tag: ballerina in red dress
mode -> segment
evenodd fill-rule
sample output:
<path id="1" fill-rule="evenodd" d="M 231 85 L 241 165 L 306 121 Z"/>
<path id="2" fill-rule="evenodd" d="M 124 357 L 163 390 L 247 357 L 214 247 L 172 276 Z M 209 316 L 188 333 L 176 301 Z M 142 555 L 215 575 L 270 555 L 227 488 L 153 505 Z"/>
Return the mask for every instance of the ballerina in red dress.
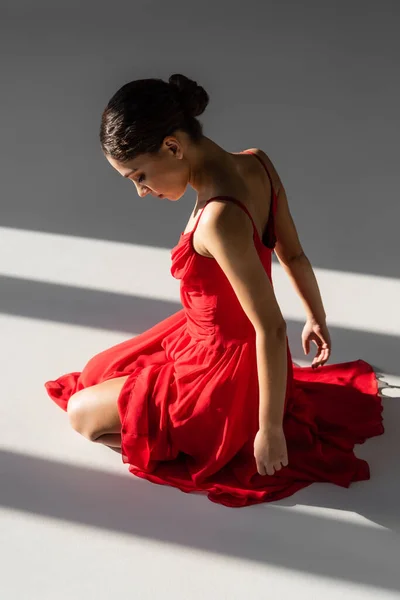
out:
<path id="1" fill-rule="evenodd" d="M 102 115 L 100 136 L 103 153 L 114 170 L 134 183 L 141 198 L 149 194 L 172 202 L 181 199 L 189 183 L 197 192 L 197 202 L 186 228 L 171 253 L 171 275 L 180 280 L 181 310 L 146 331 L 91 358 L 82 371 L 67 374 L 45 384 L 49 396 L 67 412 L 73 428 L 92 441 L 102 443 L 120 452 L 131 473 L 156 483 L 173 486 L 185 492 L 205 491 L 211 501 L 234 507 L 279 500 L 319 480 L 347 487 L 353 482 L 370 478 L 368 463 L 354 456 L 354 445 L 383 432 L 381 400 L 373 367 L 363 360 L 327 365 L 332 347 L 325 312 L 313 270 L 299 240 L 282 183 L 268 156 L 258 148 L 230 154 L 204 135 L 198 117 L 210 101 L 204 88 L 182 75 L 171 75 L 168 83 L 156 78 L 128 82 L 112 97 Z M 303 350 L 308 355 L 312 341 L 319 349 L 310 367 L 302 368 L 293 364 L 286 334 L 286 325 L 275 296 L 271 276 L 271 257 L 273 251 L 294 283 L 306 309 L 306 321 L 302 335 Z"/>

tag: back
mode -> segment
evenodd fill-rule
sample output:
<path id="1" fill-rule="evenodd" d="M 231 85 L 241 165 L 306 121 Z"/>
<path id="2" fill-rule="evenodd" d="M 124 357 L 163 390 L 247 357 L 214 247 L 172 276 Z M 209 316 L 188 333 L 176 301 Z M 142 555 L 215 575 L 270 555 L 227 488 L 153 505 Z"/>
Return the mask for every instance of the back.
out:
<path id="1" fill-rule="evenodd" d="M 251 148 L 238 153 L 232 153 L 235 159 L 235 172 L 226 173 L 222 178 L 223 187 L 216 186 L 213 199 L 222 194 L 238 198 L 246 207 L 251 216 L 259 237 L 266 246 L 273 248 L 281 264 L 287 265 L 295 258 L 304 254 L 289 208 L 284 187 L 273 164 L 267 155 L 261 150 L 257 148 Z M 193 239 L 193 247 L 198 254 L 207 257 L 211 257 L 206 248 L 200 225 Z M 184 232 L 188 232 L 201 221 L 205 221 L 206 214 L 200 220 L 198 214 L 192 216 Z M 275 206 L 273 206 L 274 200 L 275 194 Z"/>
<path id="2" fill-rule="evenodd" d="M 208 190 L 208 195 L 201 200 L 203 207 L 192 215 L 184 232 L 186 234 L 199 226 L 193 238 L 193 247 L 198 254 L 206 257 L 210 257 L 206 247 L 206 231 L 203 235 L 201 224 L 207 221 L 207 215 L 219 209 L 215 207 L 206 207 L 206 205 L 215 203 L 209 201 L 219 198 L 236 198 L 249 215 L 258 236 L 268 248 L 274 248 L 275 242 L 273 219 L 273 214 L 276 208 L 276 195 L 274 199 L 274 182 L 268 171 L 264 162 L 258 154 L 260 150 L 251 148 L 238 153 L 230 153 L 235 161 L 228 171 L 219 173 L 216 178 L 217 184 L 214 188 Z M 199 219 L 203 210 L 205 214 Z"/>
<path id="3" fill-rule="evenodd" d="M 277 203 L 274 224 L 276 240 L 274 251 L 281 264 L 287 266 L 295 259 L 305 255 L 290 210 L 284 186 L 273 164 L 267 155 L 261 149 L 251 149 L 260 157 L 269 172 L 276 195 Z"/>

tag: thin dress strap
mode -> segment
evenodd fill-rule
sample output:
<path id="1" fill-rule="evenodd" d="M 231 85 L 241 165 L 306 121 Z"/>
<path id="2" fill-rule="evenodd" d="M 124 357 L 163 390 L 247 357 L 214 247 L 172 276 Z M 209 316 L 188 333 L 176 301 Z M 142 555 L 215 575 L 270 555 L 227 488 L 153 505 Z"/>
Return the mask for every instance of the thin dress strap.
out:
<path id="1" fill-rule="evenodd" d="M 272 249 L 274 248 L 277 240 L 275 230 L 275 216 L 277 208 L 277 197 L 272 180 L 271 176 L 267 167 L 261 157 L 254 152 L 250 150 L 245 150 L 241 152 L 250 154 L 257 158 L 260 162 L 264 168 L 270 181 L 271 187 L 271 204 L 270 211 L 267 223 L 266 228 L 263 233 L 262 242 L 268 247 Z"/>

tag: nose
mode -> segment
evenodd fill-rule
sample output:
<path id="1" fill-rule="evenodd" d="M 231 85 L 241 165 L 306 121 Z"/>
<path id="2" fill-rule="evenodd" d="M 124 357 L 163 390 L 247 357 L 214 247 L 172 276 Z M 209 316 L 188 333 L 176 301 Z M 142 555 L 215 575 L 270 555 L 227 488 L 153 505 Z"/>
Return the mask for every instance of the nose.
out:
<path id="1" fill-rule="evenodd" d="M 147 189 L 145 189 L 136 185 L 135 181 L 134 183 L 136 188 L 137 188 L 137 192 L 139 196 L 140 197 L 142 198 L 146 196 L 149 192 L 149 190 Z"/>

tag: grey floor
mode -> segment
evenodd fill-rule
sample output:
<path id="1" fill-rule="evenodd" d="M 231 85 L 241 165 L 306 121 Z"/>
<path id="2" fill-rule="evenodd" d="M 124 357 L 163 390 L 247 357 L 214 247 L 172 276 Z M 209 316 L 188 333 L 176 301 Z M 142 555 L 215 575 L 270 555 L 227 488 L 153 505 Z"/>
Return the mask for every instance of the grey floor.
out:
<path id="1" fill-rule="evenodd" d="M 0 597 L 8 600 L 110 598 L 116 597 L 193 599 L 302 598 L 347 599 L 400 598 L 400 495 L 398 449 L 400 418 L 400 394 L 398 388 L 382 388 L 386 433 L 356 448 L 357 455 L 370 461 L 371 479 L 344 489 L 328 484 L 315 484 L 283 501 L 234 510 L 211 503 L 203 494 L 187 494 L 132 477 L 115 452 L 87 441 L 69 427 L 66 415 L 48 398 L 42 383 L 69 371 L 79 370 L 93 354 L 138 333 L 126 330 L 130 296 L 134 297 L 132 323 L 140 322 L 137 301 L 143 298 L 142 315 L 149 323 L 164 315 L 165 306 L 179 308 L 177 285 L 169 273 L 169 250 L 4 228 L 1 232 L 2 311 L 0 315 L 2 380 L 0 470 L 0 523 L 2 567 Z M 352 328 L 351 316 L 335 304 L 332 289 L 357 284 L 359 290 L 369 282 L 355 276 L 319 270 L 321 287 L 328 300 L 333 326 Z M 274 267 L 276 290 L 288 320 L 301 319 L 299 305 L 278 267 Z M 363 313 L 354 315 L 353 329 L 367 328 L 370 303 L 374 303 L 373 287 Z M 302 359 L 293 336 L 294 358 L 299 365 L 310 364 Z M 381 379 L 393 385 L 400 385 L 400 377 L 388 374 Z M 116 264 L 132 264 L 131 279 Z M 369 330 L 386 329 L 383 323 L 369 323 Z M 29 299 L 24 293 L 23 280 L 31 282 Z M 398 284 L 382 279 L 376 281 L 383 286 Z M 362 346 L 353 358 L 364 357 Z"/>

